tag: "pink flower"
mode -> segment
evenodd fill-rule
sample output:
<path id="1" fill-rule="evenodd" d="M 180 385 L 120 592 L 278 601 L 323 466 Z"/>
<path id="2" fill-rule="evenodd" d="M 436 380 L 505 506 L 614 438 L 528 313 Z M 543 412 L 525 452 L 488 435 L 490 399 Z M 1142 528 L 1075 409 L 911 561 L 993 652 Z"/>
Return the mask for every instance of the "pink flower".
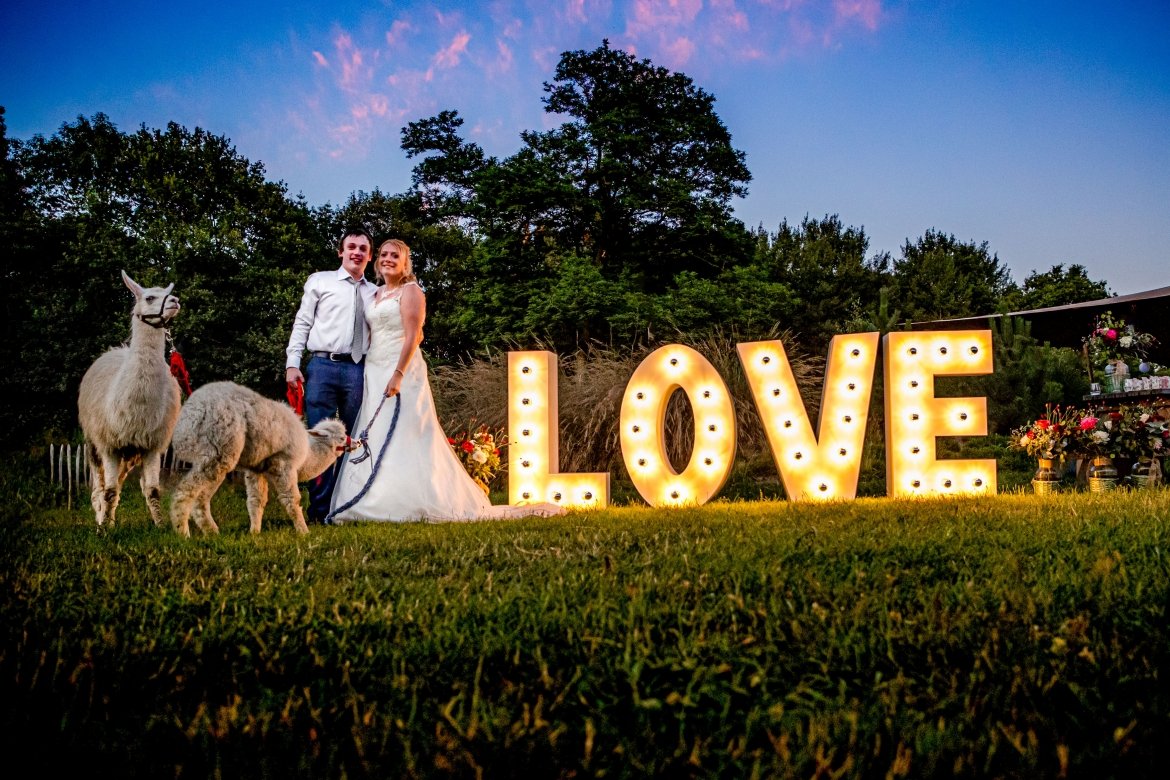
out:
<path id="1" fill-rule="evenodd" d="M 1115 340 L 1117 337 L 1117 332 L 1115 329 L 1109 328 L 1104 335 L 1107 339 L 1111 340 Z"/>
<path id="2" fill-rule="evenodd" d="M 1079 426 L 1081 431 L 1086 431 L 1095 427 L 1098 421 L 1098 419 L 1094 417 L 1083 417 Z"/>

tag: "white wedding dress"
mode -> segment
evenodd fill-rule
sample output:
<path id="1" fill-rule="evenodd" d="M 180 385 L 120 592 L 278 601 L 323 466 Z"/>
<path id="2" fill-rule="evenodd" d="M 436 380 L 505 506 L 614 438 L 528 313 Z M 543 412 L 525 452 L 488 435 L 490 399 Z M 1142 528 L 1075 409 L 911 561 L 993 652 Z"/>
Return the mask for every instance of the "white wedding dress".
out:
<path id="1" fill-rule="evenodd" d="M 362 451 L 347 454 L 335 485 L 332 502 L 333 521 L 469 521 L 563 514 L 565 510 L 557 505 L 492 506 L 483 490 L 470 478 L 451 447 L 437 417 L 424 359 L 417 351 L 409 363 L 400 386 L 401 408 L 397 423 L 369 490 L 348 507 L 365 487 L 393 420 L 396 398 L 387 398 L 368 434 L 369 458 L 357 464 L 352 462 Z M 390 376 L 397 366 L 405 337 L 398 296 L 377 300 L 365 310 L 371 333 L 371 345 L 365 361 L 363 403 L 352 436 L 357 437 L 366 427 L 381 402 Z"/>

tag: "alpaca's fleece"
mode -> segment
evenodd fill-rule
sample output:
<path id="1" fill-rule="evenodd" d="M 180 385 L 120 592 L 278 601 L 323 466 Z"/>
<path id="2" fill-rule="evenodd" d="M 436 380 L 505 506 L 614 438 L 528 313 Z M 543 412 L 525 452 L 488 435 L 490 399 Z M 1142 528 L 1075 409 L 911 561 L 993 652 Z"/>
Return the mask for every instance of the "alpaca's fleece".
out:
<path id="1" fill-rule="evenodd" d="M 234 383 L 217 381 L 195 390 L 182 410 L 172 443 L 176 457 L 192 465 L 175 489 L 171 503 L 171 522 L 178 534 L 190 536 L 189 521 L 193 513 L 197 526 L 205 533 L 215 533 L 219 530 L 211 515 L 210 500 L 228 473 L 236 468 L 244 470 L 251 532 L 259 533 L 270 484 L 298 532 L 308 532 L 302 513 L 298 483 L 315 477 L 329 467 L 346 448 L 348 438 L 343 424 L 337 419 L 324 420 L 308 432 L 297 415 L 287 406 Z"/>
<path id="2" fill-rule="evenodd" d="M 169 444 L 180 410 L 180 389 L 165 360 L 165 327 L 180 309 L 178 299 L 170 293 L 174 285 L 163 288 L 142 288 L 123 272 L 123 281 L 136 298 L 131 318 L 131 339 L 129 345 L 114 348 L 100 356 L 85 373 L 79 390 L 78 405 L 79 421 L 88 444 L 86 450 L 91 472 L 91 500 L 99 528 L 113 524 L 123 482 L 130 470 L 141 461 L 142 466 L 141 487 L 155 525 L 163 524 L 160 500 L 159 481 L 162 456 Z"/>

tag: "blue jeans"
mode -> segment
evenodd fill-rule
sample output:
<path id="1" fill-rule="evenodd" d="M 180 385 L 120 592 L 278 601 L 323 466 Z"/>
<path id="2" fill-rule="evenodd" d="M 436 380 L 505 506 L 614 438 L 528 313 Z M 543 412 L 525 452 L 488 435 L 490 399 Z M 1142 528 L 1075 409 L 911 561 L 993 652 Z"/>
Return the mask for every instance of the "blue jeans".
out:
<path id="1" fill-rule="evenodd" d="M 312 356 L 305 370 L 305 410 L 308 426 L 312 427 L 322 420 L 334 416 L 339 417 L 352 437 L 362 401 L 364 365 L 347 360 L 334 362 L 326 358 Z M 309 483 L 309 520 L 320 522 L 328 515 L 335 481 L 340 465 L 340 460 L 335 464 Z"/>

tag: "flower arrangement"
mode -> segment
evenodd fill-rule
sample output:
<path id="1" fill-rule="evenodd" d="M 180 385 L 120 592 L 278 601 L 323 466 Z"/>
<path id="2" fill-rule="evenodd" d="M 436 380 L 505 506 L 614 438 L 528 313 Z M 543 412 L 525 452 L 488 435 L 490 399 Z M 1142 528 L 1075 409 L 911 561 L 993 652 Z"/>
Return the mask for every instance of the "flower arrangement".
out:
<path id="1" fill-rule="evenodd" d="M 1011 446 L 1024 451 L 1030 456 L 1043 459 L 1054 459 L 1063 458 L 1066 452 L 1071 446 L 1079 422 L 1073 409 L 1064 410 L 1058 405 L 1047 407 L 1045 416 L 1012 431 Z"/>
<path id="2" fill-rule="evenodd" d="M 501 459 L 501 449 L 507 445 L 505 429 L 499 428 L 494 431 L 486 425 L 475 426 L 476 421 L 472 419 L 466 429 L 447 439 L 460 462 L 473 480 L 487 493 L 493 480 L 506 469 L 506 465 Z"/>
<path id="3" fill-rule="evenodd" d="M 1118 453 L 1131 458 L 1151 458 L 1164 456 L 1170 444 L 1170 432 L 1167 421 L 1160 419 L 1155 409 L 1147 404 L 1121 405 L 1113 422 L 1112 431 Z"/>
<path id="4" fill-rule="evenodd" d="M 1111 456 L 1117 454 L 1117 445 L 1114 433 L 1114 418 L 1120 418 L 1120 413 L 1109 413 L 1099 416 L 1087 411 L 1077 417 L 1073 448 L 1079 453 L 1092 457 L 1099 456 Z"/>
<path id="5" fill-rule="evenodd" d="M 1127 325 L 1123 319 L 1114 317 L 1111 312 L 1107 311 L 1098 317 L 1090 334 L 1083 339 L 1091 367 L 1103 373 L 1129 374 L 1130 364 L 1135 367 L 1144 363 L 1148 350 L 1159 342 L 1150 334 L 1134 330 L 1133 325 Z"/>

